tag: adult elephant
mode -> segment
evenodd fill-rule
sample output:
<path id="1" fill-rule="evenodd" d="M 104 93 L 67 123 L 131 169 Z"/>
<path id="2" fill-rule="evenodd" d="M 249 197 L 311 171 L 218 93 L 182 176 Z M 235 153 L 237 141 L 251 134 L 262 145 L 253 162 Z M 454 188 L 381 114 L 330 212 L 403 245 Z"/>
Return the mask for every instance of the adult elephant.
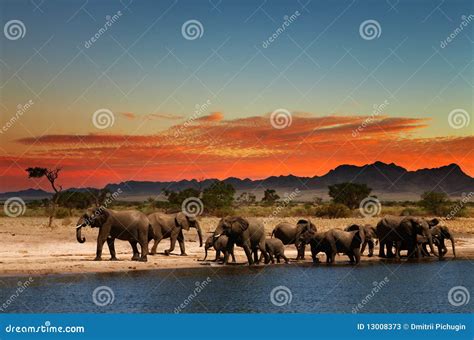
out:
<path id="1" fill-rule="evenodd" d="M 254 218 L 245 219 L 241 217 L 225 217 L 220 220 L 216 229 L 214 232 L 214 237 L 216 238 L 222 235 L 228 236 L 227 249 L 229 250 L 225 252 L 224 264 L 227 264 L 229 255 L 234 246 L 234 244 L 243 248 L 247 257 L 249 266 L 255 263 L 259 263 L 258 250 L 262 253 L 265 259 L 265 263 L 269 263 L 270 259 L 266 251 L 265 242 L 265 234 L 264 225 L 258 220 Z M 252 252 L 254 256 L 254 260 L 252 260 Z"/>
<path id="2" fill-rule="evenodd" d="M 377 236 L 375 227 L 372 226 L 368 224 L 362 225 L 361 225 L 354 224 L 349 226 L 344 229 L 346 231 L 363 230 L 364 234 L 364 241 L 362 244 L 360 252 L 362 256 L 364 252 L 366 247 L 368 246 L 368 257 L 372 257 L 373 256 L 374 248 L 376 242 Z"/>
<path id="3" fill-rule="evenodd" d="M 431 252 L 437 256 L 438 255 L 434 248 L 433 243 L 432 236 L 430 228 L 440 223 L 437 219 L 427 220 L 423 218 L 410 216 L 406 217 L 390 216 L 386 216 L 377 224 L 376 231 L 380 243 L 379 252 L 379 257 L 399 257 L 399 250 L 403 244 L 408 250 L 408 256 L 412 257 L 417 255 L 417 235 L 422 235 L 427 239 Z M 392 247 L 395 246 L 396 250 L 395 255 L 393 254 Z M 385 248 L 387 248 L 387 254 L 385 254 Z"/>
<path id="4" fill-rule="evenodd" d="M 186 256 L 183 230 L 188 230 L 191 228 L 196 228 L 198 235 L 201 248 L 202 246 L 202 231 L 199 223 L 195 217 L 189 216 L 182 212 L 173 214 L 157 213 L 153 213 L 148 216 L 154 232 L 154 243 L 150 252 L 151 255 L 156 254 L 157 247 L 161 240 L 166 238 L 170 238 L 170 248 L 164 251 L 165 255 L 169 255 L 175 248 L 176 241 L 178 241 L 180 248 L 181 256 Z"/>
<path id="5" fill-rule="evenodd" d="M 297 222 L 296 226 L 290 223 L 286 222 L 282 222 L 275 226 L 272 232 L 272 237 L 278 238 L 282 241 L 284 245 L 294 244 L 297 250 L 297 256 L 296 260 L 304 260 L 305 244 L 301 241 L 300 237 L 303 233 L 309 230 L 317 231 L 316 227 L 310 220 L 302 219 Z"/>
<path id="6" fill-rule="evenodd" d="M 360 249 L 361 245 L 364 241 L 364 234 L 363 230 L 345 231 L 337 229 L 331 229 L 325 232 L 321 232 L 307 231 L 300 236 L 303 242 L 310 244 L 313 262 L 318 264 L 317 254 L 323 251 L 326 255 L 326 263 L 334 263 L 336 254 L 341 252 L 347 255 L 351 263 L 359 264 L 360 260 Z"/>
<path id="7" fill-rule="evenodd" d="M 85 239 L 81 234 L 82 228 L 88 226 L 99 229 L 97 240 L 97 248 L 95 260 L 97 261 L 101 260 L 103 245 L 107 240 L 108 246 L 112 260 L 117 260 L 114 246 L 114 242 L 116 238 L 120 240 L 125 240 L 129 242 L 133 250 L 133 255 L 132 260 L 147 262 L 148 243 L 153 237 L 153 231 L 146 215 L 138 211 L 131 210 L 123 211 L 116 211 L 104 208 L 98 208 L 93 210 L 91 214 L 85 213 L 78 221 L 76 225 L 76 238 L 79 243 L 84 243 Z M 140 244 L 141 250 L 141 257 L 137 247 L 137 244 Z"/>

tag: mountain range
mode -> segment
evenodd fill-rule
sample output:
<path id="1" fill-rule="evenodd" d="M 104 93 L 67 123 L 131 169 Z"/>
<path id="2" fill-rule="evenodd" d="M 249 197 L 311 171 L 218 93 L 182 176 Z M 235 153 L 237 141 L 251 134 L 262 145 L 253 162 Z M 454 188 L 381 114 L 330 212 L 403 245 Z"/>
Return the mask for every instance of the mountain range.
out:
<path id="1" fill-rule="evenodd" d="M 302 194 L 311 192 L 322 193 L 327 192 L 327 186 L 336 183 L 346 182 L 365 183 L 381 196 L 395 194 L 400 198 L 418 195 L 426 191 L 443 191 L 454 197 L 460 197 L 462 193 L 474 191 L 474 179 L 463 172 L 457 164 L 451 164 L 437 168 L 428 168 L 410 171 L 393 163 L 374 162 L 376 163 L 360 166 L 350 165 L 340 165 L 323 176 L 305 177 L 300 177 L 292 175 L 282 176 L 271 176 L 261 180 L 242 179 L 230 177 L 223 181 L 232 184 L 237 192 L 250 191 L 256 193 L 257 197 L 266 189 L 274 189 L 280 192 L 289 192 L 298 189 Z M 105 188 L 112 192 L 122 189 L 121 199 L 129 200 L 157 196 L 165 189 L 177 191 L 189 188 L 203 189 L 210 186 L 216 179 L 207 179 L 199 181 L 193 179 L 170 182 L 148 181 L 129 181 L 106 185 Z M 41 199 L 51 197 L 51 193 L 38 189 L 28 189 L 20 191 L 0 193 L 0 200 L 4 200 L 10 197 L 20 197 L 25 200 Z M 84 191 L 91 188 L 71 188 L 67 190 Z"/>

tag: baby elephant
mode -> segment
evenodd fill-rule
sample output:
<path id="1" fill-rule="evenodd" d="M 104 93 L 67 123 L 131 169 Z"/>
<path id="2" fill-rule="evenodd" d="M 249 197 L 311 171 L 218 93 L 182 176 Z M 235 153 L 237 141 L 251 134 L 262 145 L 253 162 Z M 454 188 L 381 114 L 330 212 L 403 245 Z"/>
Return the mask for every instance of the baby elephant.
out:
<path id="1" fill-rule="evenodd" d="M 364 241 L 364 234 L 362 230 L 348 231 L 344 231 L 337 229 L 331 229 L 331 230 L 324 232 L 307 231 L 301 236 L 303 241 L 310 244 L 313 261 L 315 263 L 319 262 L 316 256 L 320 252 L 324 252 L 326 255 L 326 263 L 334 263 L 336 254 L 340 252 L 346 254 L 349 258 L 351 263 L 356 263 L 357 265 L 360 261 L 360 249 L 361 245 Z"/>
<path id="2" fill-rule="evenodd" d="M 277 263 L 280 263 L 280 259 L 284 259 L 285 263 L 289 263 L 289 262 L 288 258 L 284 255 L 284 245 L 282 241 L 280 239 L 276 238 L 268 238 L 265 240 L 266 250 L 269 255 L 270 260 L 267 263 L 271 261 L 272 264 L 275 263 L 275 259 L 276 257 Z"/>
<path id="3" fill-rule="evenodd" d="M 208 250 L 213 247 L 215 247 L 214 248 L 216 252 L 216 256 L 214 260 L 213 261 L 215 262 L 222 258 L 220 256 L 221 252 L 223 252 L 224 256 L 227 251 L 228 237 L 225 235 L 221 235 L 216 238 L 212 235 L 207 238 L 207 239 L 205 243 L 205 256 L 203 260 L 202 261 L 206 260 L 208 254 Z M 233 249 L 229 252 L 232 257 L 232 262 L 236 262 L 234 254 Z"/>

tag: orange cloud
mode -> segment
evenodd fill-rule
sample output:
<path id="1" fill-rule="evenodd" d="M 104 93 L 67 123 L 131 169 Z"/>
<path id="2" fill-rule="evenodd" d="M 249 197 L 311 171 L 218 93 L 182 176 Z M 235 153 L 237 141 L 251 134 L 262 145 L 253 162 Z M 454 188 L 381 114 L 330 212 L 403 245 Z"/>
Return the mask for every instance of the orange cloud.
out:
<path id="1" fill-rule="evenodd" d="M 31 180 L 27 180 L 24 169 L 29 166 L 62 166 L 64 170 L 60 177 L 64 186 L 101 186 L 111 182 L 119 182 L 129 180 L 157 180 L 168 181 L 197 178 L 225 178 L 231 176 L 257 178 L 290 173 L 301 176 L 321 175 L 341 164 L 364 165 L 378 160 L 388 163 L 394 162 L 410 170 L 422 167 L 435 167 L 457 162 L 466 173 L 474 174 L 474 159 L 471 155 L 474 143 L 474 136 L 462 137 L 417 138 L 413 135 L 428 124 L 426 119 L 412 118 L 352 116 L 335 116 L 315 117 L 305 114 L 293 114 L 291 125 L 282 129 L 277 129 L 272 126 L 269 115 L 226 120 L 221 113 L 216 112 L 195 121 L 176 125 L 155 135 L 118 135 L 98 134 L 76 135 L 47 135 L 35 138 L 23 138 L 16 141 L 31 147 L 27 153 L 21 156 L 0 157 L 0 172 L 5 182 L 11 187 L 22 188 L 31 186 Z"/>

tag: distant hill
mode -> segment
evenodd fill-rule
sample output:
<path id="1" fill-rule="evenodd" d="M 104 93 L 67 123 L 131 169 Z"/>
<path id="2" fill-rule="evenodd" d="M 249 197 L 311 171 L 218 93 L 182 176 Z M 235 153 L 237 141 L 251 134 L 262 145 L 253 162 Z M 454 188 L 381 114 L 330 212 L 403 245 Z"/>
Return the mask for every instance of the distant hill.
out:
<path id="1" fill-rule="evenodd" d="M 261 180 L 241 179 L 233 177 L 228 178 L 223 181 L 232 184 L 237 191 L 252 191 L 258 194 L 269 188 L 275 189 L 280 193 L 293 191 L 297 189 L 301 192 L 301 196 L 306 200 L 311 198 L 310 192 L 326 195 L 328 185 L 344 182 L 366 183 L 380 198 L 413 199 L 425 191 L 443 191 L 452 196 L 458 197 L 464 192 L 474 191 L 474 179 L 463 172 L 457 164 L 451 164 L 437 168 L 409 171 L 393 163 L 376 162 L 362 166 L 341 165 L 322 176 L 306 177 L 300 177 L 292 175 L 282 176 L 272 176 Z M 129 181 L 113 184 L 109 184 L 104 187 L 113 192 L 122 189 L 121 199 L 145 198 L 150 196 L 155 197 L 165 189 L 176 191 L 188 188 L 202 189 L 210 186 L 216 179 L 207 179 L 202 181 L 192 180 L 184 180 L 173 182 Z M 14 196 L 21 197 L 25 200 L 47 198 L 52 194 L 41 190 L 29 189 L 16 192 L 0 193 L 1 201 Z M 74 188 L 68 190 L 87 190 L 87 188 Z"/>

